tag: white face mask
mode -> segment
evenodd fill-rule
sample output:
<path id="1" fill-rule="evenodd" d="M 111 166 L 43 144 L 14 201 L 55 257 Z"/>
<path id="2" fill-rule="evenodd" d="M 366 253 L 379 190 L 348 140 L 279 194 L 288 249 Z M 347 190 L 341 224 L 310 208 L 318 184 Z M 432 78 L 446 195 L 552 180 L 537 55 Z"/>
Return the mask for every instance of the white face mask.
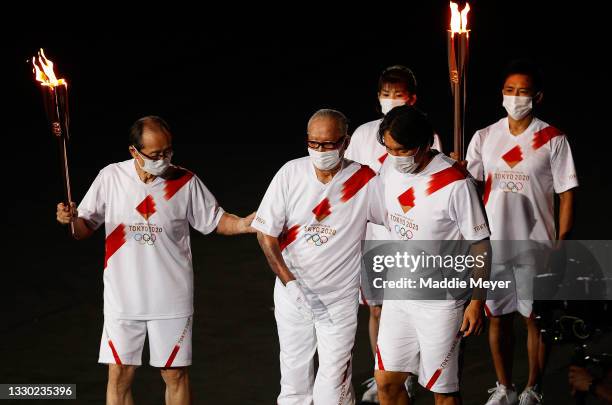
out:
<path id="1" fill-rule="evenodd" d="M 152 160 L 145 157 L 134 147 L 134 149 L 139 156 L 143 159 L 145 165 L 141 166 L 137 159 L 136 161 L 140 168 L 151 175 L 158 176 L 162 175 L 169 167 L 172 155 L 167 156 L 160 160 Z"/>
<path id="2" fill-rule="evenodd" d="M 408 156 L 394 156 L 389 153 L 388 158 L 390 158 L 394 168 L 400 173 L 409 174 L 413 173 L 419 165 L 415 158 L 416 156 L 416 152 L 414 155 Z"/>
<path id="3" fill-rule="evenodd" d="M 340 149 L 335 149 L 330 151 L 326 151 L 320 152 L 310 148 L 307 149 L 309 153 L 311 161 L 314 165 L 314 166 L 320 170 L 330 170 L 336 167 L 339 163 L 341 159 L 340 154 Z"/>
<path id="4" fill-rule="evenodd" d="M 406 99 L 399 99 L 383 98 L 379 98 L 379 100 L 381 107 L 382 113 L 385 115 L 395 107 L 404 105 L 408 102 L 407 101 Z"/>
<path id="5" fill-rule="evenodd" d="M 509 116 L 515 120 L 520 120 L 528 115 L 532 110 L 533 103 L 532 102 L 532 97 L 528 96 L 515 96 L 503 95 L 503 105 L 507 112 Z"/>

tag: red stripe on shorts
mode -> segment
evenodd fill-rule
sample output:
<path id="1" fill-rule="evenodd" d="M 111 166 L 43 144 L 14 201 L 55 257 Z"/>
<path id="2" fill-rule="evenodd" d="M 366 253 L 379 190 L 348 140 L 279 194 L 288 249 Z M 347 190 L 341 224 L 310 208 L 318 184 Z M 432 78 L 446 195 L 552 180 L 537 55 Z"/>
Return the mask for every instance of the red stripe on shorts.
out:
<path id="1" fill-rule="evenodd" d="M 122 363 L 116 350 L 111 340 L 109 338 L 108 343 L 110 348 L 112 352 L 114 358 L 117 365 L 122 365 Z"/>
<path id="2" fill-rule="evenodd" d="M 381 371 L 385 371 L 384 365 L 383 364 L 382 357 L 381 357 L 378 345 L 376 347 L 376 353 L 378 365 L 378 369 Z"/>
<path id="3" fill-rule="evenodd" d="M 426 385 L 425 389 L 431 390 L 432 387 L 435 383 L 441 374 L 442 373 L 442 369 L 437 369 Z"/>
<path id="4" fill-rule="evenodd" d="M 175 345 L 173 350 L 168 359 L 165 365 L 166 368 L 171 366 L 180 348 L 180 346 L 179 345 Z"/>
<path id="5" fill-rule="evenodd" d="M 484 305 L 484 309 L 486 316 L 490 318 L 492 315 L 492 314 L 486 303 Z"/>

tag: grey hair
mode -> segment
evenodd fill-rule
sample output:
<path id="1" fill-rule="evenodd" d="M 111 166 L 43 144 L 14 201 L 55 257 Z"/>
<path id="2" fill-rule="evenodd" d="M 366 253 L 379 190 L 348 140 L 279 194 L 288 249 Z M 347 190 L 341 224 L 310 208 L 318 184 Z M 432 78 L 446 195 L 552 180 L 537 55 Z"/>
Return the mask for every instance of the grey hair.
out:
<path id="1" fill-rule="evenodd" d="M 307 126 L 307 130 L 309 129 L 313 121 L 317 119 L 324 118 L 329 118 L 335 120 L 337 123 L 343 136 L 348 134 L 348 119 L 344 114 L 339 111 L 333 109 L 329 109 L 320 109 L 313 114 L 309 120 Z"/>

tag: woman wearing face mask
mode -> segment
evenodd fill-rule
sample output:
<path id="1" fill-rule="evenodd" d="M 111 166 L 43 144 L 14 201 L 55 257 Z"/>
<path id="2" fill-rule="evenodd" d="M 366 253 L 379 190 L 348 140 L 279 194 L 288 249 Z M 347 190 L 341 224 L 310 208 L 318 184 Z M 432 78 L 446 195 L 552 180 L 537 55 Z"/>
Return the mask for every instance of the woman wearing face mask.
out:
<path id="1" fill-rule="evenodd" d="M 478 180 L 483 182 L 484 192 L 483 198 L 492 234 L 491 240 L 525 240 L 548 241 L 551 247 L 555 240 L 566 239 L 571 228 L 573 212 L 573 190 L 578 184 L 571 150 L 565 135 L 558 129 L 537 118 L 534 114 L 534 107 L 543 101 L 542 75 L 532 62 L 519 60 L 510 64 L 503 77 L 502 97 L 507 116 L 488 127 L 476 132 L 469 145 L 466 158 L 468 171 Z M 502 405 L 515 404 L 528 405 L 541 403 L 541 389 L 540 384 L 546 352 L 532 309 L 533 301 L 524 293 L 517 295 L 515 290 L 510 299 L 487 301 L 486 308 L 490 321 L 489 342 L 498 381 L 486 405 Z M 529 366 L 529 377 L 524 391 L 518 397 L 512 381 L 513 333 L 513 315 L 517 311 L 524 317 L 528 333 L 527 343 Z M 492 279 L 504 274 L 514 277 L 519 286 L 531 286 L 536 269 L 534 261 L 525 255 L 511 264 L 494 248 Z M 558 223 L 560 228 L 555 230 L 554 203 L 555 193 L 560 199 Z"/>
<path id="2" fill-rule="evenodd" d="M 377 96 L 381 111 L 384 116 L 395 107 L 406 105 L 414 105 L 417 100 L 417 81 L 412 71 L 407 67 L 399 65 L 387 67 L 379 76 Z M 383 163 L 388 155 L 385 147 L 376 140 L 382 118 L 361 125 L 355 130 L 345 154 L 346 158 L 368 166 L 377 172 L 381 170 Z M 361 295 L 360 303 L 369 307 L 370 312 L 369 327 L 370 341 L 373 354 L 375 355 L 377 337 L 382 303 L 374 300 L 367 300 Z M 390 238 L 386 228 L 370 223 L 367 229 L 366 240 L 385 240 Z M 361 400 L 378 404 L 377 389 L 374 379 L 370 378 L 363 383 L 367 388 Z M 432 149 L 442 151 L 439 135 L 434 134 Z M 412 379 L 408 379 L 408 386 L 412 387 Z M 410 387 L 409 391 L 411 394 L 415 391 Z"/>

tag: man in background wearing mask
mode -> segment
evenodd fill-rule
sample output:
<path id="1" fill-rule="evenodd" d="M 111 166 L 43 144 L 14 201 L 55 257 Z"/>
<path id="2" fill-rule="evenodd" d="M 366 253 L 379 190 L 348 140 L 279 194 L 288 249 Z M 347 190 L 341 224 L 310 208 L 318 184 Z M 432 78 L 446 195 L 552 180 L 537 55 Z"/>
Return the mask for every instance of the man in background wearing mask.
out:
<path id="1" fill-rule="evenodd" d="M 405 105 L 415 105 L 417 101 L 417 81 L 412 71 L 407 67 L 400 65 L 395 65 L 387 68 L 382 72 L 378 80 L 378 87 L 377 96 L 383 116 L 395 107 Z M 369 166 L 378 173 L 387 156 L 387 151 L 377 140 L 378 131 L 382 118 L 360 125 L 351 136 L 351 142 L 348 147 L 346 153 L 347 158 Z M 442 151 L 441 141 L 438 135 L 434 134 L 433 142 L 431 148 Z"/>
<path id="2" fill-rule="evenodd" d="M 417 100 L 417 81 L 410 68 L 400 65 L 395 65 L 387 68 L 382 72 L 378 80 L 378 90 L 377 95 L 381 113 L 385 115 L 395 107 L 405 105 L 414 105 Z M 353 134 L 345 155 L 349 159 L 367 165 L 379 173 L 387 156 L 386 148 L 378 142 L 377 137 L 379 128 L 382 118 L 363 124 L 356 129 Z M 369 321 L 369 335 L 372 352 L 374 357 L 375 355 L 382 303 L 375 300 L 367 300 L 360 293 L 360 304 L 368 306 L 370 312 Z M 389 240 L 389 234 L 385 227 L 371 223 L 367 227 L 366 240 Z M 374 403 L 378 403 L 377 388 L 374 378 L 370 378 L 363 383 L 367 388 L 362 397 L 362 401 Z M 434 134 L 432 148 L 442 152 L 442 145 L 438 135 Z M 414 379 L 410 377 L 407 381 L 409 396 L 414 396 Z"/>
<path id="3" fill-rule="evenodd" d="M 532 62 L 519 60 L 511 63 L 505 72 L 502 93 L 507 116 L 488 127 L 476 132 L 469 145 L 466 158 L 468 171 L 478 180 L 484 183 L 483 200 L 486 209 L 493 240 L 526 240 L 545 241 L 564 240 L 568 235 L 572 226 L 573 208 L 573 190 L 578 184 L 571 150 L 566 137 L 561 131 L 534 117 L 533 107 L 543 100 L 542 78 L 538 69 Z M 545 346 L 532 310 L 533 301 L 518 298 L 516 293 L 510 299 L 488 300 L 485 308 L 490 321 L 489 342 L 498 381 L 486 405 L 509 405 L 518 403 L 528 405 L 541 403 L 541 380 L 546 354 Z M 527 342 L 529 366 L 529 377 L 524 391 L 518 396 L 512 383 L 513 351 L 514 347 L 513 328 L 513 312 L 518 312 L 525 318 L 528 334 Z M 515 280 L 525 279 L 530 285 L 536 270 L 535 265 L 524 262 L 507 269 L 515 274 Z M 554 204 L 554 194 L 559 194 L 559 232 L 555 231 Z M 494 251 L 492 279 L 502 273 L 500 267 L 504 267 Z"/>
<path id="4" fill-rule="evenodd" d="M 374 182 L 370 212 L 372 222 L 387 225 L 391 240 L 406 241 L 406 249 L 415 246 L 408 241 L 471 241 L 469 255 L 484 258 L 483 265 L 474 267 L 471 278 L 481 280 L 488 280 L 489 234 L 485 215 L 474 181 L 458 163 L 441 153 L 430 148 L 434 132 L 425 115 L 412 106 L 399 106 L 390 111 L 381 122 L 378 138 L 389 153 L 386 164 L 390 165 Z M 405 380 L 412 374 L 418 374 L 418 383 L 434 393 L 436 405 L 461 404 L 459 389 L 459 345 L 462 337 L 481 333 L 483 326 L 483 310 L 485 291 L 475 289 L 470 299 L 413 299 L 409 296 L 401 299 L 393 299 L 385 293 L 376 353 L 375 373 L 380 403 L 387 405 L 411 404 L 405 388 Z M 380 210 L 374 200 L 385 208 Z M 382 211 L 384 216 L 377 217 Z"/>
<path id="5" fill-rule="evenodd" d="M 63 224 L 74 223 L 75 237 L 80 240 L 90 237 L 97 228 L 104 224 L 106 231 L 104 271 L 104 323 L 100 349 L 99 362 L 109 365 L 107 392 L 107 404 L 134 404 L 131 387 L 136 367 L 140 365 L 146 335 L 149 339 L 150 365 L 160 368 L 166 387 L 166 404 L 191 404 L 191 393 L 187 366 L 191 365 L 192 346 L 193 278 L 189 233 L 189 225 L 205 234 L 215 231 L 220 234 L 233 235 L 255 231 L 250 226 L 254 213 L 245 219 L 224 212 L 214 197 L 195 174 L 170 163 L 172 152 L 172 135 L 166 123 L 160 117 L 148 116 L 138 120 L 131 128 L 129 150 L 133 159 L 110 165 L 101 170 L 77 209 L 75 203 L 70 208 L 61 203 L 57 207 L 57 220 Z"/>
<path id="6" fill-rule="evenodd" d="M 324 109 L 316 112 L 308 121 L 306 142 L 309 156 L 289 161 L 276 174 L 266 192 L 252 224 L 258 231 L 258 240 L 272 270 L 277 276 L 274 292 L 275 312 L 280 348 L 281 390 L 277 400 L 278 405 L 339 404 L 355 404 L 355 399 L 351 384 L 352 370 L 352 353 L 357 325 L 357 319 L 361 242 L 365 235 L 368 212 L 368 196 L 371 180 L 377 175 L 367 166 L 345 159 L 343 155 L 348 144 L 347 121 L 343 114 L 334 110 Z M 315 379 L 314 370 L 314 352 L 318 352 L 319 367 Z"/>

